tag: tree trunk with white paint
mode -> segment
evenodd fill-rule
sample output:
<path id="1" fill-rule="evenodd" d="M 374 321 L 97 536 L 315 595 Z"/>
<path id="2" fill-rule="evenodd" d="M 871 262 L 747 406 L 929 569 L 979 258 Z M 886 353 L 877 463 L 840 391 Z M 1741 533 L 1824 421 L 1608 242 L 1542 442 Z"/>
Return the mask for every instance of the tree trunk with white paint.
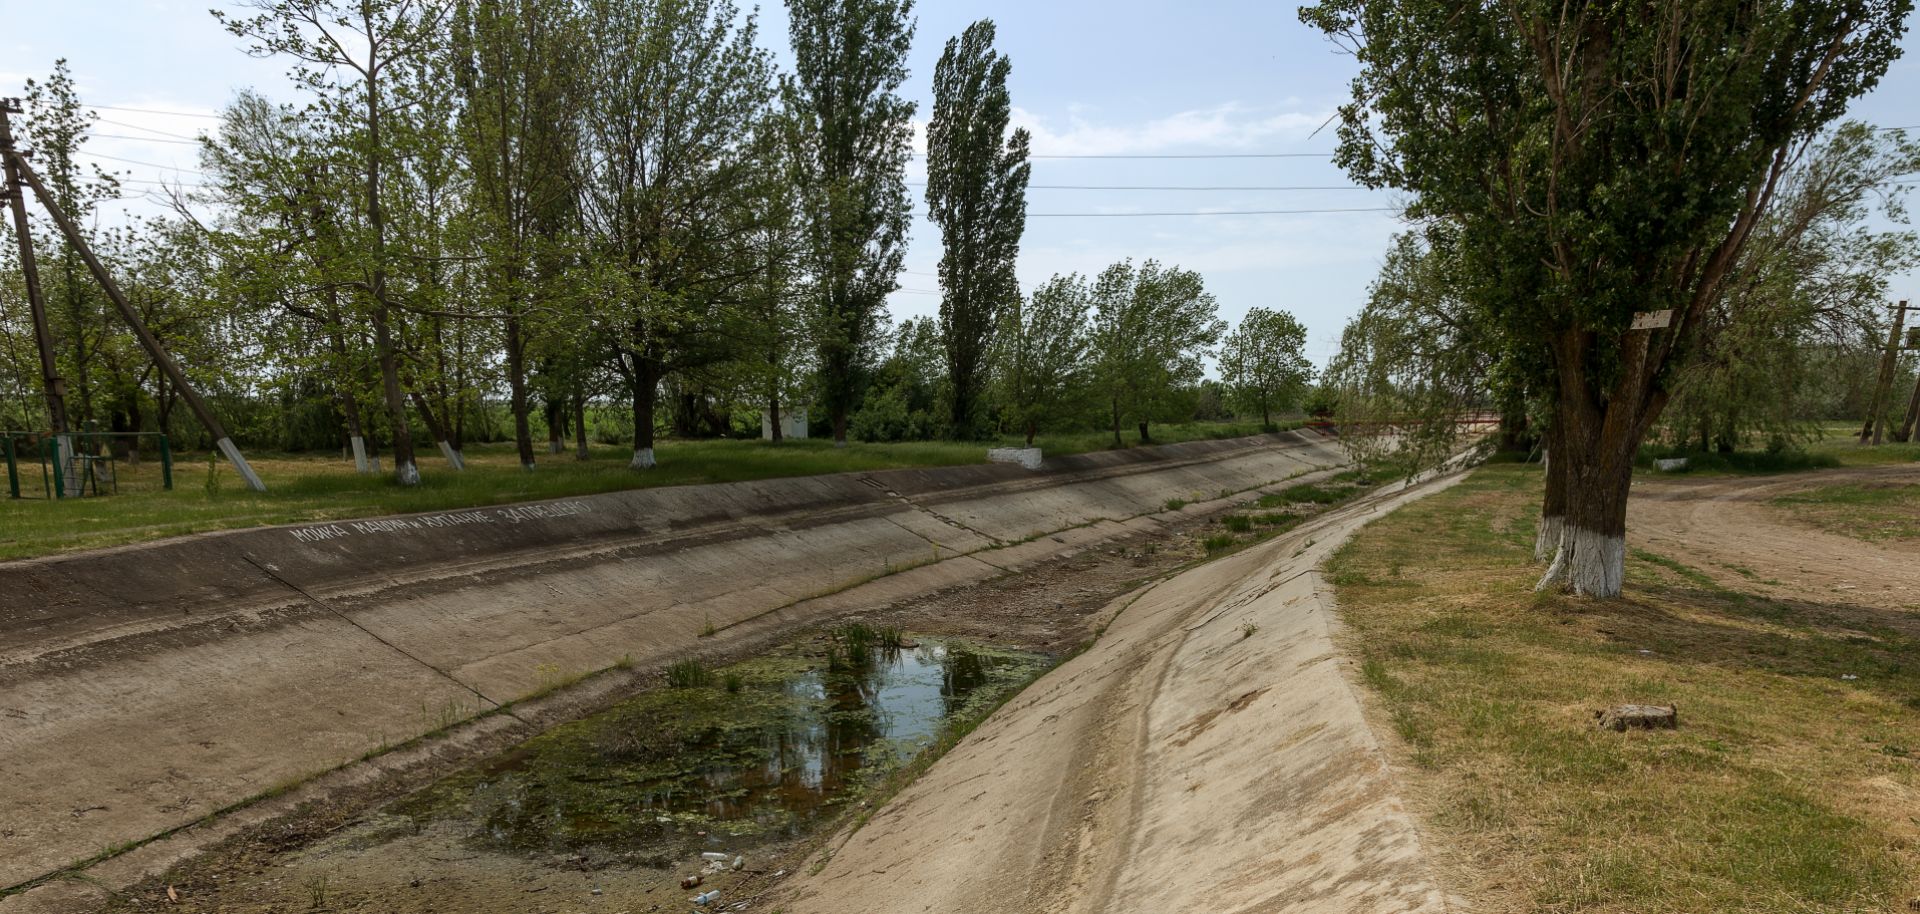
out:
<path id="1" fill-rule="evenodd" d="M 629 468 L 636 470 L 652 469 L 656 464 L 654 453 L 654 418 L 662 367 L 656 360 L 635 357 L 632 396 L 633 419 L 635 427 L 634 449 Z"/>
<path id="2" fill-rule="evenodd" d="M 1564 526 L 1567 498 L 1565 462 L 1559 459 L 1560 442 L 1557 436 L 1550 428 L 1545 436 L 1546 447 L 1542 453 L 1544 484 L 1541 515 L 1538 523 L 1534 553 L 1535 562 L 1551 560 L 1559 547 Z"/>

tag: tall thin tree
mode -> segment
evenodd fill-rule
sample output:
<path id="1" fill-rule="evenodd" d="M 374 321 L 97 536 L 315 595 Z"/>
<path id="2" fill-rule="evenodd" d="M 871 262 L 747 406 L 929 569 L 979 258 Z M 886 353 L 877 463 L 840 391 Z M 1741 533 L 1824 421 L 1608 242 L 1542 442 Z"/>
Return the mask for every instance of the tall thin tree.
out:
<path id="1" fill-rule="evenodd" d="M 996 30 L 991 20 L 979 20 L 948 42 L 935 70 L 933 115 L 928 128 L 928 180 L 926 194 L 930 218 L 941 228 L 944 248 L 938 269 L 943 295 L 938 316 L 949 376 L 950 436 L 965 440 L 981 433 L 978 409 L 984 379 L 984 364 L 1000 311 L 1020 299 L 1015 264 L 1025 224 L 1025 194 L 1031 171 L 1028 155 L 1030 135 L 1023 127 L 1008 134 L 1011 104 L 1007 84 L 1011 61 L 992 49 Z"/>
<path id="2" fill-rule="evenodd" d="M 814 284 L 813 333 L 819 352 L 822 397 L 829 414 L 836 446 L 846 442 L 848 416 L 855 405 L 885 314 L 885 298 L 896 289 L 906 244 L 910 203 L 904 180 L 915 106 L 897 93 L 907 77 L 906 60 L 914 28 L 910 0 L 791 0 L 789 10 L 795 74 L 784 86 L 789 108 L 798 116 L 797 151 L 806 205 Z"/>

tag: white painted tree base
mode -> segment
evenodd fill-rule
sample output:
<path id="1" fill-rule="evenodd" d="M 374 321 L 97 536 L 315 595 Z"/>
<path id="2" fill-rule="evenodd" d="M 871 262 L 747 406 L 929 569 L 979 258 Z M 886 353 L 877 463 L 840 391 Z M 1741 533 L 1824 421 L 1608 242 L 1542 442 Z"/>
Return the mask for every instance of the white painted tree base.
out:
<path id="1" fill-rule="evenodd" d="M 349 441 L 357 473 L 366 474 L 374 470 L 370 464 L 364 437 L 360 436 L 352 436 Z"/>
<path id="2" fill-rule="evenodd" d="M 1534 553 L 1534 561 L 1547 561 L 1553 557 L 1558 548 L 1564 528 L 1564 516 L 1542 516 L 1539 520 Z"/>
<path id="3" fill-rule="evenodd" d="M 464 461 L 460 452 L 452 447 L 449 441 L 438 441 L 438 446 L 443 456 L 455 470 L 464 470 Z"/>
<path id="4" fill-rule="evenodd" d="M 1537 592 L 1558 586 L 1577 595 L 1605 598 L 1617 597 L 1622 592 L 1624 571 L 1624 537 L 1607 535 L 1569 525 L 1564 529 L 1552 563 L 1535 588 Z"/>
<path id="5" fill-rule="evenodd" d="M 420 481 L 420 475 L 416 465 L 412 461 L 396 464 L 396 479 L 400 484 L 408 486 L 417 485 Z"/>
<path id="6" fill-rule="evenodd" d="M 656 464 L 654 453 L 654 449 L 649 447 L 634 450 L 629 469 L 641 470 L 654 468 Z"/>

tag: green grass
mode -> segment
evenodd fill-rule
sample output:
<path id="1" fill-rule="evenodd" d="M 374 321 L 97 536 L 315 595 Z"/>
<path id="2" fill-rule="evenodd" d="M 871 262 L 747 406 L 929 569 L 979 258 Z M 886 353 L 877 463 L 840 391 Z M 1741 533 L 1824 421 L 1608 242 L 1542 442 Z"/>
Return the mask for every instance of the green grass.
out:
<path id="1" fill-rule="evenodd" d="M 1258 500 L 1258 507 L 1270 508 L 1299 503 L 1330 505 L 1343 501 L 1355 494 L 1355 488 L 1344 486 L 1301 484 L 1284 489 L 1280 492 L 1264 495 Z"/>
<path id="2" fill-rule="evenodd" d="M 249 453 L 249 459 L 268 487 L 267 493 L 252 493 L 225 462 L 215 464 L 217 490 L 209 494 L 206 453 L 176 454 L 173 491 L 162 490 L 158 460 L 150 457 L 137 466 L 121 465 L 119 495 L 51 501 L 0 497 L 0 561 L 216 530 L 405 513 L 439 511 L 660 486 L 731 482 L 832 473 L 981 463 L 991 442 L 854 443 L 837 449 L 828 440 L 814 439 L 774 443 L 757 441 L 662 441 L 655 447 L 659 465 L 648 472 L 627 469 L 630 447 L 594 445 L 587 461 L 540 452 L 536 471 L 523 471 L 510 442 L 468 446 L 465 472 L 451 471 L 429 445 L 421 453 L 422 484 L 404 489 L 386 477 L 354 474 L 351 463 L 331 454 Z M 1157 443 L 1237 437 L 1258 432 L 1257 423 L 1192 423 L 1154 428 Z M 1040 436 L 1035 443 L 1052 456 L 1104 449 L 1111 444 L 1107 432 Z M 36 465 L 23 479 L 23 494 L 37 494 L 40 482 Z"/>
<path id="3" fill-rule="evenodd" d="M 1711 474 L 1763 474 L 1786 473 L 1843 466 L 1866 466 L 1896 464 L 1920 461 L 1920 443 L 1884 443 L 1880 445 L 1859 445 L 1857 436 L 1861 422 L 1855 421 L 1831 421 L 1816 424 L 1813 439 L 1798 446 L 1778 451 L 1746 450 L 1724 453 L 1680 447 L 1644 445 L 1636 458 L 1636 468 L 1653 473 L 1653 460 L 1658 458 L 1686 457 L 1690 464 L 1681 472 Z"/>
<path id="4" fill-rule="evenodd" d="M 1485 466 L 1460 485 L 1396 511 L 1361 531 L 1330 563 L 1349 643 L 1406 767 L 1409 798 L 1446 854 L 1449 880 L 1485 910 L 1648 912 L 1846 912 L 1892 910 L 1920 893 L 1920 857 L 1912 853 L 1920 768 L 1909 755 L 1920 742 L 1920 628 L 1907 613 L 1817 602 L 1783 602 L 1726 589 L 1681 561 L 1638 549 L 1629 554 L 1626 598 L 1594 601 L 1531 592 L 1541 568 L 1530 559 L 1541 474 L 1537 466 Z M 1679 730 L 1623 734 L 1595 730 L 1591 712 L 1622 702 L 1678 704 Z"/>
<path id="5" fill-rule="evenodd" d="M 1787 511 L 1799 520 L 1825 530 L 1869 541 L 1920 539 L 1920 486 L 1894 483 L 1878 484 L 1865 483 L 1822 486 L 1770 499 L 1769 504 Z"/>

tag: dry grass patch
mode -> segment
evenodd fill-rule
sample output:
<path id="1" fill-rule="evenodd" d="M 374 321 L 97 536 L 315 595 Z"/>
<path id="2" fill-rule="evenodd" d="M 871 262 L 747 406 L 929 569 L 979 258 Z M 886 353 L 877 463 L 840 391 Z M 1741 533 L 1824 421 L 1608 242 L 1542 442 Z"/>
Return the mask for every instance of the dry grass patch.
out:
<path id="1" fill-rule="evenodd" d="M 1796 521 L 1827 531 L 1869 541 L 1920 541 L 1920 485 L 1891 482 L 1872 482 L 1822 486 L 1769 500 L 1771 506 L 1785 510 Z"/>
<path id="2" fill-rule="evenodd" d="M 1530 592 L 1539 570 L 1531 560 L 1538 468 L 1497 464 L 1483 468 L 1457 487 L 1402 509 L 1362 531 L 1329 565 L 1351 641 L 1380 714 L 1391 723 L 1413 798 L 1459 889 L 1488 911 L 1851 912 L 1904 910 L 1920 893 L 1920 680 L 1920 644 L 1908 612 L 1807 602 L 1784 603 L 1724 589 L 1693 568 L 1647 552 L 1630 554 L 1628 597 L 1603 603 Z M 1626 702 L 1679 705 L 1679 730 L 1618 734 L 1593 728 L 1593 711 Z"/>

